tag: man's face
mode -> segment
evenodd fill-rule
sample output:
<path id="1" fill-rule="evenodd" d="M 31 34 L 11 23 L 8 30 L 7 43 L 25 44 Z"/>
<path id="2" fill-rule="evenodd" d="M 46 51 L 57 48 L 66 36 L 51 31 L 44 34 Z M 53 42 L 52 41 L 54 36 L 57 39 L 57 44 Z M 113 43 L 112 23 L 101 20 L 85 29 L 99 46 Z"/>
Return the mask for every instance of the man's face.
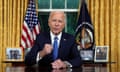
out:
<path id="1" fill-rule="evenodd" d="M 50 17 L 48 21 L 48 22 L 50 29 L 53 33 L 53 34 L 57 35 L 58 34 L 64 29 L 65 25 L 65 17 L 64 12 L 52 12 L 50 15 Z"/>

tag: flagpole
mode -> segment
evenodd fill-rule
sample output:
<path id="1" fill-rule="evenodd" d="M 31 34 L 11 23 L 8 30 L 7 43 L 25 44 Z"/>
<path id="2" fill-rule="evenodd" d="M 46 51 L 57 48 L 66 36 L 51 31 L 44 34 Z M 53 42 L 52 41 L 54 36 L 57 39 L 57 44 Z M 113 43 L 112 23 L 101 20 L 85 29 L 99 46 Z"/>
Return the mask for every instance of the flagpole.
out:
<path id="1" fill-rule="evenodd" d="M 83 34 L 82 41 L 82 45 L 85 49 L 85 44 L 84 40 L 85 36 L 85 25 L 83 25 L 81 33 L 82 32 L 84 32 L 80 34 Z M 83 14 L 83 20 L 82 21 L 84 22 L 86 17 L 85 16 L 85 12 L 84 14 L 85 10 L 83 3 L 85 2 L 85 0 L 81 0 L 81 4 L 83 7 L 82 16 Z"/>
<path id="2" fill-rule="evenodd" d="M 83 9 L 82 14 L 84 18 L 83 17 L 82 21 L 85 21 L 85 17 L 86 19 L 84 12 L 85 12 L 85 8 L 84 8 L 83 4 L 85 1 L 86 0 L 81 0 L 81 6 L 83 6 L 82 9 L 83 7 L 82 11 Z"/>

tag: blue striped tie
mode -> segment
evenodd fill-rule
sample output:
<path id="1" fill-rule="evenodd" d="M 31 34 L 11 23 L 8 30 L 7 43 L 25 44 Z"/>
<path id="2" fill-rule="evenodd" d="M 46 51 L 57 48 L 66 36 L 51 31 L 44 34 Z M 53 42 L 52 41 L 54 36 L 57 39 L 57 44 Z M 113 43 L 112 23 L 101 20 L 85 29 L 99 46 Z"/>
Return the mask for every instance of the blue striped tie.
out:
<path id="1" fill-rule="evenodd" d="M 53 50 L 53 59 L 56 60 L 58 55 L 58 38 L 56 37 L 54 37 Z"/>

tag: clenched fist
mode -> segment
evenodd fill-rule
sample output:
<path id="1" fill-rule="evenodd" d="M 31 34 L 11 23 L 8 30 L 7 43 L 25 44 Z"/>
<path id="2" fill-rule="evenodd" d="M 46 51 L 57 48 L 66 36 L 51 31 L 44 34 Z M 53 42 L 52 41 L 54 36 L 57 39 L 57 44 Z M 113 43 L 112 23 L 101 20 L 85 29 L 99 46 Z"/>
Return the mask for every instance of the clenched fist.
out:
<path id="1" fill-rule="evenodd" d="M 53 49 L 52 45 L 50 44 L 45 44 L 43 50 L 40 51 L 39 54 L 40 52 L 40 57 L 44 57 L 46 55 L 51 53 Z"/>

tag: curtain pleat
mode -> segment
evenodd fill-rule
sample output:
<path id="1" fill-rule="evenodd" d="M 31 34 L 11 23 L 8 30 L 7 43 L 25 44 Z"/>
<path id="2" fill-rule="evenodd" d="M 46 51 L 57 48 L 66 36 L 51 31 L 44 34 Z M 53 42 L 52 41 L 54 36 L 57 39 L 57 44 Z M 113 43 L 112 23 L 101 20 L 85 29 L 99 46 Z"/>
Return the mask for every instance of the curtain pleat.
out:
<path id="1" fill-rule="evenodd" d="M 118 23 L 118 39 L 117 37 L 118 45 L 118 52 L 119 50 L 118 55 L 118 71 L 120 71 L 120 0 L 118 2 L 118 14 L 119 12 L 118 16 L 118 20 L 119 18 Z"/>
<path id="2" fill-rule="evenodd" d="M 2 32 L 3 30 L 2 26 L 3 20 L 3 6 L 2 8 L 3 4 L 3 0 L 0 0 L 0 65 L 1 63 L 2 57 L 1 59 L 2 54 L 2 50 L 3 42 L 2 44 L 3 38 L 2 39 L 3 34 Z"/>

